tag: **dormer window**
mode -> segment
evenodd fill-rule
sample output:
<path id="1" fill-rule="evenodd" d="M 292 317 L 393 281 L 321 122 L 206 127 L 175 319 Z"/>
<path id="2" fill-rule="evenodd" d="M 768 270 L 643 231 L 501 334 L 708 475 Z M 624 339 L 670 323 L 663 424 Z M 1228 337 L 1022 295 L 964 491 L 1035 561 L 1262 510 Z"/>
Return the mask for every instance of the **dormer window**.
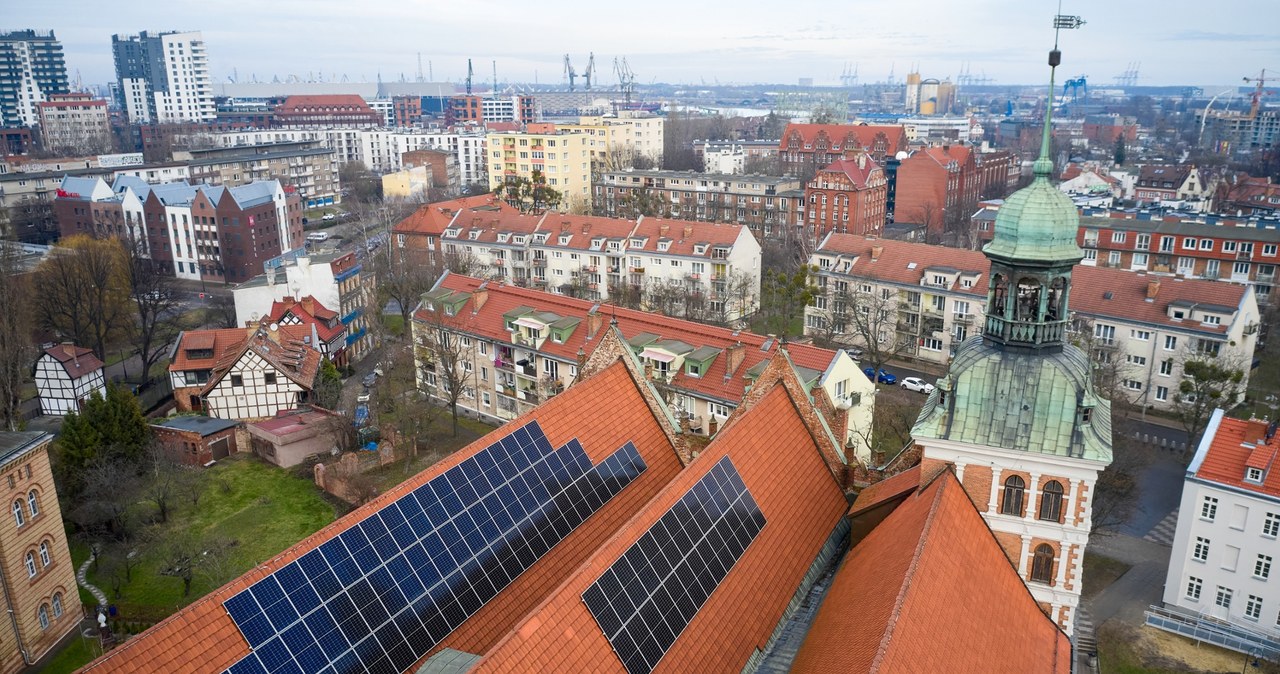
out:
<path id="1" fill-rule="evenodd" d="M 506 243 L 509 238 L 509 234 L 498 234 L 497 241 L 500 243 Z"/>
<path id="2" fill-rule="evenodd" d="M 572 235 L 561 235 L 558 240 L 558 245 L 565 246 L 569 244 Z"/>
<path id="3" fill-rule="evenodd" d="M 1261 468 L 1248 467 L 1246 473 L 1246 481 L 1257 483 L 1262 483 L 1264 476 L 1264 472 Z"/>
<path id="4" fill-rule="evenodd" d="M 686 365 L 686 374 L 695 377 L 700 377 L 702 373 L 702 363 L 688 362 Z"/>
<path id="5" fill-rule="evenodd" d="M 630 241 L 630 246 L 633 248 L 641 248 L 644 244 L 644 240 L 641 238 L 632 238 Z"/>
<path id="6" fill-rule="evenodd" d="M 1081 423 L 1090 423 L 1092 416 L 1092 407 L 1082 407 L 1080 413 Z"/>
<path id="7" fill-rule="evenodd" d="M 480 233 L 481 232 L 477 230 L 472 230 L 474 231 L 469 232 L 469 240 L 478 240 Z"/>
<path id="8" fill-rule="evenodd" d="M 707 245 L 696 245 L 694 252 L 697 255 L 705 255 L 707 250 Z"/>
<path id="9" fill-rule="evenodd" d="M 670 245 L 670 241 L 662 241 L 664 242 L 659 242 L 658 247 L 658 252 L 665 252 L 669 250 Z"/>

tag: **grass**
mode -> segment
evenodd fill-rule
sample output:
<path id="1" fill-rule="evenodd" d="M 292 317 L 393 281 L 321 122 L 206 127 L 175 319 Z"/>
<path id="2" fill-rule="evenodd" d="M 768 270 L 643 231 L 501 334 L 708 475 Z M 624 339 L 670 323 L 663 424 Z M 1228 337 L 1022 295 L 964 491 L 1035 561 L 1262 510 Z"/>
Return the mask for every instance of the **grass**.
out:
<path id="1" fill-rule="evenodd" d="M 1086 553 L 1084 558 L 1083 583 L 1082 592 L 1085 598 L 1091 597 L 1108 587 L 1127 572 L 1132 566 L 1120 561 L 1094 553 Z"/>
<path id="2" fill-rule="evenodd" d="M 1270 348 L 1257 353 L 1256 357 L 1260 359 L 1260 365 L 1250 373 L 1249 383 L 1246 403 L 1232 414 L 1235 416 L 1248 416 L 1250 413 L 1260 418 L 1271 419 L 1276 418 L 1277 411 L 1280 407 L 1280 400 L 1267 401 L 1267 396 L 1280 396 L 1280 358 L 1275 357 Z"/>
<path id="3" fill-rule="evenodd" d="M 384 326 L 392 336 L 399 338 L 404 335 L 405 327 L 404 317 L 398 314 L 387 314 L 382 316 L 382 321 Z"/>
<path id="4" fill-rule="evenodd" d="M 95 640 L 81 637 L 77 637 L 70 640 L 65 647 L 46 663 L 40 671 L 44 674 L 70 674 L 91 661 L 99 655 L 99 648 Z"/>
<path id="5" fill-rule="evenodd" d="M 1133 628 L 1109 621 L 1100 626 L 1097 632 L 1099 663 L 1099 671 L 1111 674 L 1173 674 L 1179 670 L 1149 668 L 1144 665 L 1142 657 L 1136 649 L 1132 634 Z"/>
<path id="6" fill-rule="evenodd" d="M 1248 672 L 1259 674 L 1276 674 L 1280 669 L 1275 663 L 1260 662 L 1257 668 L 1246 665 L 1251 662 L 1244 654 L 1195 641 L 1150 627 L 1127 625 L 1115 619 L 1103 623 L 1097 630 L 1099 671 L 1109 674 L 1182 674 L 1192 672 L 1237 672 L 1244 666 Z"/>
<path id="7" fill-rule="evenodd" d="M 141 561 L 132 573 L 132 581 L 122 585 L 120 597 L 111 599 L 120 609 L 121 619 L 155 622 L 169 615 L 334 520 L 334 508 L 311 482 L 249 455 L 240 455 L 222 461 L 202 473 L 203 495 L 194 507 L 189 500 L 181 502 L 167 523 L 152 524 L 144 534 L 145 543 L 139 546 Z M 182 580 L 159 574 L 164 565 L 165 542 L 188 534 L 200 541 L 226 540 L 234 542 L 224 567 L 196 575 L 189 596 L 182 595 Z M 113 586 L 103 570 L 90 568 L 89 580 L 111 596 Z"/>

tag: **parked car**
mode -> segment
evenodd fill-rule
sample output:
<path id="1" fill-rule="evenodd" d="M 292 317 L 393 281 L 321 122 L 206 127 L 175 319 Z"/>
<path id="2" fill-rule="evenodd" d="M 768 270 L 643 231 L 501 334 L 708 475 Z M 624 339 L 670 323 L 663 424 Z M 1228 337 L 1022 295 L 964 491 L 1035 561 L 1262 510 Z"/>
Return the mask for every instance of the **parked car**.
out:
<path id="1" fill-rule="evenodd" d="M 897 383 L 897 376 L 882 369 L 880 369 L 877 377 L 875 370 L 870 367 L 864 369 L 864 374 L 873 381 L 878 381 L 882 383 L 891 385 Z"/>
<path id="2" fill-rule="evenodd" d="M 368 387 L 373 386 L 376 382 L 378 374 L 376 373 L 370 373 L 363 378 L 362 381 L 363 386 Z"/>
<path id="3" fill-rule="evenodd" d="M 324 221 L 331 221 L 336 219 L 336 216 L 332 213 L 327 213 L 320 218 Z"/>
<path id="4" fill-rule="evenodd" d="M 919 378 L 913 377 L 908 377 L 901 382 L 900 386 L 905 389 L 925 394 L 931 393 L 935 387 L 931 384 Z"/>

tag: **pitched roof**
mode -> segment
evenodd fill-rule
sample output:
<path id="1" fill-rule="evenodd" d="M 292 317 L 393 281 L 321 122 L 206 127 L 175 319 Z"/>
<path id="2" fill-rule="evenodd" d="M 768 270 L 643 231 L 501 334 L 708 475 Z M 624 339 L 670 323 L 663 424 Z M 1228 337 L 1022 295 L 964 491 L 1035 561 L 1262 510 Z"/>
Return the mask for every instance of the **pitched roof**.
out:
<path id="1" fill-rule="evenodd" d="M 201 415 L 181 415 L 164 419 L 150 424 L 153 426 L 197 433 L 204 437 L 220 431 L 238 426 L 240 422 L 233 420 L 227 420 Z"/>
<path id="2" fill-rule="evenodd" d="M 338 313 L 327 308 L 314 296 L 308 295 L 299 300 L 291 296 L 287 296 L 278 301 L 273 301 L 270 312 L 259 322 L 264 325 L 279 323 L 288 316 L 293 316 L 309 330 L 314 326 L 318 340 L 326 344 L 344 332 L 346 326 L 337 320 Z M 308 336 L 304 336 L 303 342 L 309 342 Z"/>
<path id="3" fill-rule="evenodd" d="M 305 112 L 310 108 L 336 108 L 340 111 L 344 111 L 376 113 L 361 96 L 354 94 L 331 94 L 329 95 L 290 95 L 276 109 L 276 113 L 300 113 Z"/>
<path id="4" fill-rule="evenodd" d="M 664 669 L 675 671 L 740 671 L 755 650 L 763 650 L 803 577 L 839 521 L 847 503 L 826 469 L 820 454 L 784 386 L 775 386 L 749 410 L 721 431 L 705 450 L 553 593 L 486 654 L 472 672 L 520 672 L 552 666 L 559 671 L 625 672 L 624 665 L 583 600 L 584 593 L 655 525 L 662 516 L 727 456 L 766 519 L 764 527 L 731 567 L 661 658 Z M 778 450 L 785 451 L 786 460 L 779 460 Z M 700 561 L 695 572 L 704 572 Z"/>
<path id="5" fill-rule="evenodd" d="M 553 447 L 562 447 L 576 438 L 594 466 L 629 441 L 634 444 L 647 466 L 644 472 L 496 595 L 436 646 L 471 653 L 484 653 L 569 576 L 606 539 L 651 499 L 681 468 L 670 441 L 642 399 L 639 389 L 623 363 L 618 362 L 434 465 L 151 628 L 87 666 L 85 672 L 189 672 L 222 671 L 250 653 L 248 644 L 222 603 L 243 590 L 358 525 L 487 448 L 491 444 L 536 421 Z M 610 400 L 608 408 L 595 404 L 600 400 Z"/>
<path id="6" fill-rule="evenodd" d="M 44 353 L 58 361 L 71 379 L 77 379 L 100 369 L 104 366 L 103 362 L 94 355 L 91 349 L 80 347 L 70 344 L 60 344 L 44 349 Z"/>
<path id="7" fill-rule="evenodd" d="M 446 274 L 437 284 L 436 289 L 464 293 L 486 292 L 485 299 L 478 311 L 473 297 L 446 322 L 449 328 L 500 342 L 509 342 L 511 338 L 504 315 L 521 308 L 568 317 L 584 318 L 561 344 L 548 337 L 538 349 L 540 353 L 570 363 L 577 361 L 579 349 L 590 354 L 599 343 L 605 326 L 615 318 L 623 335 L 629 339 L 648 333 L 654 340 L 676 340 L 695 347 L 708 346 L 721 350 L 704 373 L 694 376 L 682 370 L 674 374 L 669 385 L 679 391 L 732 404 L 740 400 L 750 382 L 748 371 L 761 366 L 778 349 L 779 341 L 765 336 L 676 319 L 654 313 L 613 306 L 600 306 L 593 302 L 520 287 L 497 284 L 455 274 Z M 795 364 L 823 373 L 838 355 L 835 351 L 807 345 L 793 344 L 787 346 Z M 741 363 L 735 368 L 729 369 L 730 350 L 741 347 Z M 431 322 L 433 313 L 419 306 L 414 315 L 418 319 Z M 597 326 L 592 333 L 593 320 Z"/>
<path id="8" fill-rule="evenodd" d="M 918 464 L 913 467 L 871 485 L 861 491 L 851 507 L 849 511 L 850 516 L 855 516 L 860 513 L 880 505 L 897 497 L 919 488 L 921 480 L 921 468 Z"/>
<path id="9" fill-rule="evenodd" d="M 886 155 L 893 155 L 905 149 L 907 140 L 904 127 L 900 125 L 834 124 L 803 124 L 789 123 L 784 131 L 779 147 L 786 148 L 788 142 L 793 136 L 801 140 L 804 145 L 816 146 L 819 139 L 824 138 L 829 142 L 831 151 L 846 151 L 853 148 L 846 147 L 846 141 L 854 143 L 860 149 L 868 150 L 872 149 L 878 135 L 883 134 L 887 140 Z"/>
<path id="10" fill-rule="evenodd" d="M 1280 468 L 1275 461 L 1277 451 L 1280 447 L 1280 440 L 1266 421 L 1244 420 L 1227 417 L 1219 408 L 1214 413 L 1188 470 L 1189 476 L 1234 488 L 1241 489 L 1274 498 L 1280 498 Z M 1260 483 L 1245 480 L 1248 467 L 1263 469 L 1263 479 Z"/>
<path id="11" fill-rule="evenodd" d="M 399 234 L 421 234 L 435 236 L 441 236 L 448 225 L 461 211 L 502 211 L 515 209 L 499 199 L 495 199 L 491 193 L 477 196 L 463 197 L 448 201 L 422 205 L 406 218 L 393 226 L 393 232 Z"/>
<path id="12" fill-rule="evenodd" d="M 542 219 L 542 215 L 523 214 L 514 209 L 484 210 L 473 209 L 457 214 L 443 238 L 463 242 L 499 243 L 499 234 L 530 234 L 536 230 Z M 459 231 L 452 236 L 446 233 L 455 229 Z"/>
<path id="13" fill-rule="evenodd" d="M 981 252 L 920 243 L 908 242 L 849 234 L 832 233 L 825 238 L 817 250 L 818 254 L 837 254 L 856 258 L 847 272 L 841 264 L 834 265 L 832 271 L 842 274 L 867 277 L 903 284 L 920 286 L 926 270 L 933 268 L 941 268 L 980 275 L 971 287 L 965 288 L 959 279 L 949 290 L 981 297 L 986 295 L 990 261 Z M 880 249 L 874 260 L 875 249 Z"/>
<path id="14" fill-rule="evenodd" d="M 212 369 L 223 354 L 228 350 L 239 348 L 247 338 L 248 332 L 243 328 L 220 329 L 188 331 L 180 333 L 174 348 L 172 361 L 167 369 L 171 372 Z M 188 351 L 210 351 L 211 355 L 204 357 L 193 357 Z"/>
<path id="15" fill-rule="evenodd" d="M 827 172 L 840 173 L 847 177 L 856 189 L 865 189 L 871 176 L 880 171 L 880 166 L 865 155 L 859 159 L 840 159 L 823 168 L 820 172 Z"/>
<path id="16" fill-rule="evenodd" d="M 1043 613 L 952 472 L 944 471 L 926 487 L 911 495 L 848 554 L 835 577 L 792 667 L 794 672 L 902 672 L 907 671 L 992 672 L 1071 672 L 1071 647 L 1068 637 Z"/>
<path id="17" fill-rule="evenodd" d="M 672 240 L 666 254 L 693 256 L 711 258 L 713 247 L 731 247 L 747 229 L 745 225 L 721 223 L 708 223 L 653 217 L 645 217 L 640 219 L 631 237 L 645 237 L 645 242 L 642 248 L 629 250 L 642 250 L 650 252 L 658 252 L 660 239 L 666 238 Z M 696 247 L 701 244 L 708 244 L 707 248 L 699 254 Z"/>
<path id="18" fill-rule="evenodd" d="M 256 329 L 236 348 L 230 348 L 223 352 L 213 365 L 211 375 L 201 393 L 211 391 L 232 368 L 250 350 L 268 362 L 279 372 L 306 390 L 313 388 L 323 357 L 316 347 L 308 344 L 310 333 L 309 326 L 302 325 L 280 326 L 275 330 L 260 327 Z"/>

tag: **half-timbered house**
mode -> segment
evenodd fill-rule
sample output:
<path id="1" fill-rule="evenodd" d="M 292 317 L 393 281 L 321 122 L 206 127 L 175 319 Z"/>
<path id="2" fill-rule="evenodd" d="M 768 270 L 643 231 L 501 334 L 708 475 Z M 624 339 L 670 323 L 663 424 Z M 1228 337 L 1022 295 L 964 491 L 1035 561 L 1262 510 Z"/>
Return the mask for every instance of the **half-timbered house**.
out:
<path id="1" fill-rule="evenodd" d="M 34 365 L 34 376 L 40 401 L 42 414 L 61 416 L 80 409 L 84 402 L 95 392 L 106 395 L 102 361 L 97 358 L 90 349 L 76 346 L 70 343 L 63 343 L 45 349 Z"/>
<path id="2" fill-rule="evenodd" d="M 250 420 L 272 417 L 282 410 L 292 409 L 309 401 L 322 357 L 319 351 L 306 344 L 300 339 L 282 333 L 279 325 L 275 330 L 258 327 L 238 349 L 229 351 L 214 365 L 209 381 L 200 393 L 207 415 L 223 419 Z"/>

